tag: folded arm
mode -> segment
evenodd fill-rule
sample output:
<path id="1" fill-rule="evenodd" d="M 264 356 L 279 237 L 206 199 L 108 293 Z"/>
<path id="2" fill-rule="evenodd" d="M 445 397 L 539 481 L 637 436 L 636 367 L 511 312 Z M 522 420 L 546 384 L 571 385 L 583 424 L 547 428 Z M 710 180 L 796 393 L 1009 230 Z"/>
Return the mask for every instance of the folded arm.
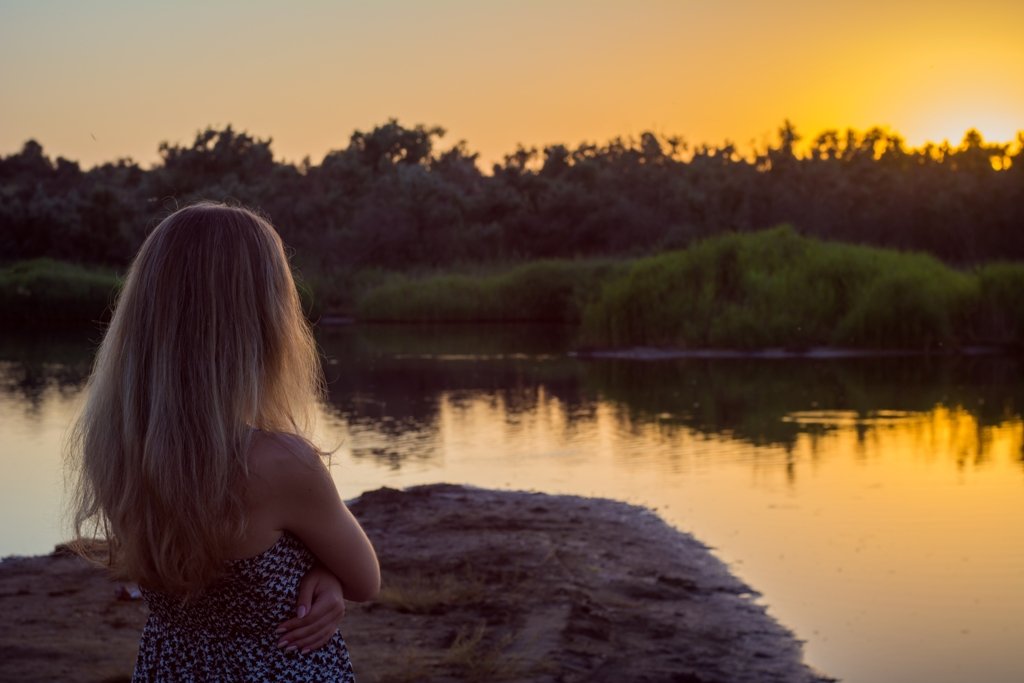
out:
<path id="1" fill-rule="evenodd" d="M 346 599 L 359 602 L 373 599 L 380 589 L 380 569 L 374 548 L 356 519 L 342 501 L 331 477 L 320 456 L 303 441 L 295 437 L 278 435 L 266 440 L 263 447 L 272 450 L 263 461 L 266 465 L 264 477 L 271 485 L 271 504 L 280 528 L 294 533 L 317 558 L 321 564 L 339 580 Z"/>
<path id="2" fill-rule="evenodd" d="M 322 565 L 317 562 L 300 581 L 297 598 L 296 616 L 280 624 L 277 630 L 279 638 L 278 647 L 288 650 L 300 650 L 305 653 L 323 646 L 333 637 L 345 612 L 344 594 L 340 581 Z"/>

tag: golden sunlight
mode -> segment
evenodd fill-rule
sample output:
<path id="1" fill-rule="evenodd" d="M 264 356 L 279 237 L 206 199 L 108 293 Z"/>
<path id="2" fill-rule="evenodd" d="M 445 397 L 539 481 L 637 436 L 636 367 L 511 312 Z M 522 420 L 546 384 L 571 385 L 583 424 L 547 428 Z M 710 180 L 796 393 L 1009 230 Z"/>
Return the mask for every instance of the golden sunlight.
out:
<path id="1" fill-rule="evenodd" d="M 972 128 L 978 130 L 986 142 L 1017 144 L 1018 135 L 1024 133 L 1024 122 L 1010 113 L 990 110 L 979 111 L 968 105 L 953 107 L 933 110 L 922 116 L 921 121 L 915 129 L 921 140 L 939 143 L 946 141 L 953 145 L 959 144 L 963 139 L 966 132 Z"/>

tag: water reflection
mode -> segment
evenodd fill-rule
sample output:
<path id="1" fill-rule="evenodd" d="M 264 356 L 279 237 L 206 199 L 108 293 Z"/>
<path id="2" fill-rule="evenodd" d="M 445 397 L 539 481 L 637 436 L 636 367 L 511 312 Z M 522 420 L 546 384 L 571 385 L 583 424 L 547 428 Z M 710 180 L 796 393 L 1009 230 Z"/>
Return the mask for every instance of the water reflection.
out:
<path id="1" fill-rule="evenodd" d="M 503 419 L 514 422 L 521 415 L 537 411 L 542 397 L 556 401 L 566 415 L 566 425 L 592 422 L 602 401 L 617 408 L 623 430 L 634 431 L 653 424 L 666 439 L 679 429 L 743 441 L 756 446 L 778 446 L 791 451 L 801 435 L 816 438 L 836 429 L 853 429 L 864 448 L 872 433 L 911 416 L 941 408 L 965 413 L 977 427 L 971 446 L 960 448 L 961 464 L 983 465 L 989 455 L 984 428 L 1021 420 L 1024 396 L 1019 359 L 1008 357 L 853 358 L 820 360 L 782 359 L 713 359 L 642 362 L 622 360 L 582 360 L 570 356 L 573 330 L 557 326 L 426 326 L 350 326 L 321 329 L 319 335 L 328 381 L 328 410 L 354 433 L 381 435 L 380 443 L 357 448 L 355 458 L 378 458 L 397 468 L 404 457 L 430 458 L 443 400 L 456 406 L 483 398 L 502 406 Z M 56 335 L 9 335 L 0 340 L 0 389 L 30 416 L 38 412 L 49 390 L 70 398 L 82 390 L 100 334 L 97 328 L 83 328 Z"/>
<path id="2" fill-rule="evenodd" d="M 410 329 L 396 326 L 329 328 L 320 335 L 328 384 L 328 402 L 335 415 L 346 422 L 353 434 L 361 434 L 371 442 L 354 447 L 351 454 L 358 458 L 376 457 L 397 468 L 403 458 L 429 458 L 438 456 L 433 450 L 442 403 L 467 404 L 482 396 L 502 406 L 505 420 L 536 410 L 540 394 L 554 395 L 578 414 L 593 413 L 595 398 L 583 393 L 580 365 L 564 355 L 572 335 L 564 328 L 552 326 L 526 327 L 481 328 L 474 326 L 423 327 L 410 334 Z M 369 437 L 376 432 L 380 438 Z"/>
<path id="3" fill-rule="evenodd" d="M 0 392 L 14 399 L 29 414 L 38 413 L 47 392 L 53 390 L 65 396 L 71 396 L 77 393 L 84 384 L 90 370 L 94 345 L 90 340 L 98 338 L 98 333 L 86 329 L 68 330 L 61 334 L 23 333 L 16 335 L 0 335 Z"/>
<path id="4" fill-rule="evenodd" d="M 346 498 L 382 485 L 401 486 L 440 481 L 613 497 L 656 507 L 668 521 L 697 534 L 765 596 L 771 612 L 806 640 L 809 661 L 848 681 L 1024 681 L 1024 666 L 1013 638 L 1024 628 L 1024 429 L 1019 360 L 997 357 L 803 360 L 707 360 L 636 362 L 569 357 L 572 332 L 559 327 L 450 327 L 422 328 L 354 326 L 320 331 L 330 389 L 320 442 L 337 448 L 335 479 Z M 93 329 L 57 337 L 5 338 L 0 352 L 0 554 L 45 552 L 63 537 L 56 520 L 61 489 L 60 440 L 79 402 L 98 334 Z"/>
<path id="5" fill-rule="evenodd" d="M 852 358 L 821 360 L 710 359 L 645 362 L 618 360 L 583 360 L 570 357 L 571 334 L 563 328 L 540 328 L 535 337 L 525 328 L 514 326 L 485 330 L 457 326 L 416 328 L 359 326 L 329 330 L 321 335 L 330 385 L 329 403 L 338 415 L 355 425 L 372 426 L 393 438 L 413 432 L 428 440 L 439 415 L 441 398 L 457 403 L 484 396 L 502 404 L 507 421 L 537 410 L 540 395 L 557 400 L 571 422 L 592 421 L 601 401 L 615 405 L 626 429 L 653 423 L 667 439 L 678 428 L 762 445 L 791 449 L 803 434 L 815 437 L 840 428 L 853 428 L 862 443 L 893 420 L 940 407 L 965 411 L 981 429 L 1020 419 L 1024 400 L 1019 360 L 1007 357 Z M 980 465 L 986 458 L 986 444 L 980 437 L 970 459 Z M 394 461 L 398 453 L 389 450 L 380 456 Z M 477 356 L 470 353 L 475 344 L 483 350 Z"/>
<path id="6" fill-rule="evenodd" d="M 1017 361 L 1005 358 L 902 358 L 811 360 L 714 360 L 643 363 L 616 361 L 590 366 L 587 378 L 601 395 L 624 406 L 635 419 L 685 427 L 707 433 L 723 434 L 755 444 L 792 446 L 800 434 L 818 434 L 838 427 L 831 421 L 789 418 L 821 412 L 849 411 L 857 416 L 856 427 L 862 434 L 884 423 L 885 414 L 929 411 L 937 406 L 964 408 L 983 426 L 1000 424 L 1009 419 L 1019 419 L 1024 396 L 1020 383 L 1011 379 L 1020 375 Z"/>

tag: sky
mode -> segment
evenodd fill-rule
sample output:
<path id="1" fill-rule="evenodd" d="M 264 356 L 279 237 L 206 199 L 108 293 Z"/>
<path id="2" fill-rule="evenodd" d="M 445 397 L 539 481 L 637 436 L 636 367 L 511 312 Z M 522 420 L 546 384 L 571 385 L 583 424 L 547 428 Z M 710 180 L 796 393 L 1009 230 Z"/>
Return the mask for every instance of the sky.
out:
<path id="1" fill-rule="evenodd" d="M 989 141 L 1012 141 L 1024 126 L 1024 3 L 1020 0 L 847 1 L 761 0 L 505 0 L 239 1 L 0 0 L 0 154 L 16 153 L 29 138 L 41 142 L 47 154 L 77 160 L 86 167 L 127 156 L 147 166 L 159 161 L 159 143 L 190 144 L 199 129 L 229 125 L 261 138 L 272 138 L 275 157 L 295 163 L 307 156 L 317 164 L 328 151 L 345 147 L 350 135 L 395 118 L 405 125 L 438 125 L 447 130 L 443 148 L 462 140 L 481 157 L 483 168 L 522 145 L 598 143 L 648 130 L 698 143 L 764 146 L 787 118 L 807 137 L 831 128 L 887 126 L 915 146 L 927 140 L 959 142 L 967 128 L 976 127 Z"/>

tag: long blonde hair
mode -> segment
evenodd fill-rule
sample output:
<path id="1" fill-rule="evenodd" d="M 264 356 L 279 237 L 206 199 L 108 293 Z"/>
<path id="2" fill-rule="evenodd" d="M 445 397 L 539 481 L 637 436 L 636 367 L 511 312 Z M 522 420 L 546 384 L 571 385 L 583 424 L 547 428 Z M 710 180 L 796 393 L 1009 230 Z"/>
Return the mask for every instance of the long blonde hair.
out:
<path id="1" fill-rule="evenodd" d="M 131 266 L 95 360 L 83 410 L 72 432 L 68 453 L 75 481 L 71 506 L 75 535 L 109 540 L 110 562 L 118 576 L 174 594 L 193 595 L 221 574 L 231 543 L 241 538 L 245 528 L 244 482 L 248 472 L 246 455 L 254 429 L 307 435 L 315 401 L 324 395 L 324 385 L 316 345 L 303 314 L 283 244 L 270 223 L 248 209 L 204 202 L 180 209 L 161 222 L 146 239 Z"/>

